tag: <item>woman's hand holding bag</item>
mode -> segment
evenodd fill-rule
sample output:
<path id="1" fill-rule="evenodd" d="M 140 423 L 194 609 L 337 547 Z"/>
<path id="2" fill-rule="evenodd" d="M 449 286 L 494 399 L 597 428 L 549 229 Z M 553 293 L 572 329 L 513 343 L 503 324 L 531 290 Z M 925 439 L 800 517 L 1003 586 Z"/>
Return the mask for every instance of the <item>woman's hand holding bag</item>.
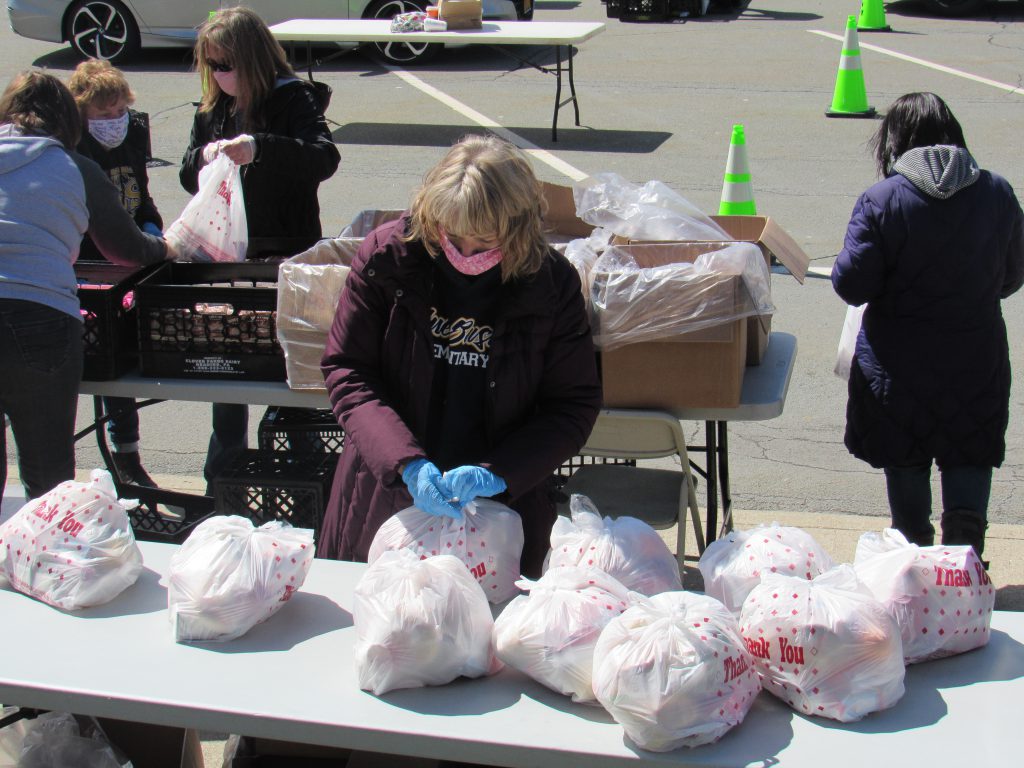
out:
<path id="1" fill-rule="evenodd" d="M 221 262 L 244 261 L 248 245 L 248 228 L 239 166 L 230 160 L 227 154 L 221 152 L 199 172 L 199 191 L 186 206 L 179 218 L 166 229 L 165 238 L 181 260 L 203 262 Z"/>

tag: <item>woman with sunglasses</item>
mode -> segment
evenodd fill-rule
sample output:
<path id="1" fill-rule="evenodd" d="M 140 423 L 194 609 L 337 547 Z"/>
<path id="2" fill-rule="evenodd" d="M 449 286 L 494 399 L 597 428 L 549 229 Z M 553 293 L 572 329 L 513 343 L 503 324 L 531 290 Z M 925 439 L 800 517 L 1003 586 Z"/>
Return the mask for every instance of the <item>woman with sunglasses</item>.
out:
<path id="1" fill-rule="evenodd" d="M 333 411 L 346 435 L 318 545 L 318 557 L 365 561 L 375 533 L 391 515 L 412 504 L 430 515 L 461 518 L 461 507 L 478 497 L 496 497 L 521 515 L 525 537 L 520 567 L 527 576 L 539 576 L 556 516 L 553 476 L 558 467 L 586 443 L 603 400 L 590 328 L 578 274 L 565 258 L 549 248 L 543 233 L 543 194 L 526 155 L 516 147 L 495 137 L 469 136 L 458 142 L 426 177 L 407 214 L 369 233 L 353 263 L 326 346 L 322 367 Z"/>
<path id="2" fill-rule="evenodd" d="M 217 11 L 200 28 L 194 55 L 203 90 L 180 173 L 181 185 L 193 195 L 198 191 L 199 170 L 222 152 L 241 167 L 249 238 L 304 238 L 310 245 L 322 236 L 317 193 L 319 184 L 335 174 L 340 159 L 313 86 L 297 77 L 282 49 L 260 17 L 250 8 L 236 7 Z M 213 404 L 213 430 L 204 473 L 208 483 L 246 446 L 249 413 L 245 405 Z"/>

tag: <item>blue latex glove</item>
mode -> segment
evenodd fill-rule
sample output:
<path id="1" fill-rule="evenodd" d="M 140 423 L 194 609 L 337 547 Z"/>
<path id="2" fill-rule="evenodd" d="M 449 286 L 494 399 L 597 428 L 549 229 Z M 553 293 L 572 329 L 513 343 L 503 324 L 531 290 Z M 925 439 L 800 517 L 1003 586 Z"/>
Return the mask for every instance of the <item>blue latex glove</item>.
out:
<path id="1" fill-rule="evenodd" d="M 458 499 L 459 505 L 464 506 L 479 497 L 492 497 L 506 490 L 506 484 L 504 480 L 481 466 L 465 465 L 453 469 L 444 474 L 444 480 L 453 497 Z"/>
<path id="2" fill-rule="evenodd" d="M 402 478 L 411 493 L 415 506 L 429 515 L 462 518 L 461 505 L 450 501 L 451 496 L 438 468 L 426 459 L 421 458 L 410 462 L 403 471 Z"/>
<path id="3" fill-rule="evenodd" d="M 158 237 L 162 237 L 163 233 L 159 227 L 155 223 L 151 222 L 145 222 L 141 227 L 142 231 L 151 235 Z"/>

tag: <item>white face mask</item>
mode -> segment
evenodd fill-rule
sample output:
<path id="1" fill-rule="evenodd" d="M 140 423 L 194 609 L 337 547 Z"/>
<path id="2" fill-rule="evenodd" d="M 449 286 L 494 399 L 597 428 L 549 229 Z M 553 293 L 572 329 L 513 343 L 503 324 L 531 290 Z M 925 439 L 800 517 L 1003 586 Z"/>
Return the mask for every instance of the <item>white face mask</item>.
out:
<path id="1" fill-rule="evenodd" d="M 237 78 L 235 70 L 230 72 L 212 72 L 213 76 L 221 90 L 229 96 L 236 96 L 237 92 Z"/>
<path id="2" fill-rule="evenodd" d="M 121 145 L 126 137 L 129 124 L 129 115 L 126 111 L 120 118 L 98 120 L 94 119 L 88 120 L 88 131 L 99 143 L 108 149 L 112 149 Z"/>

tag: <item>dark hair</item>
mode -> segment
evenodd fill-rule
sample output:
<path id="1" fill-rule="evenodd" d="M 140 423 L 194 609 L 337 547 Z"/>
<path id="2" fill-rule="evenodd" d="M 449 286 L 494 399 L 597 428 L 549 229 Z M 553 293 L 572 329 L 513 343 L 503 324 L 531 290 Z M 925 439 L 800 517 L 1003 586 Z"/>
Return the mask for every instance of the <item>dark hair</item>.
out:
<path id="1" fill-rule="evenodd" d="M 68 88 L 57 77 L 34 69 L 15 75 L 0 98 L 0 123 L 10 123 L 18 127 L 23 134 L 28 135 L 51 137 L 61 142 L 66 149 L 72 150 L 77 146 L 81 133 L 81 120 L 78 107 Z"/>
<path id="2" fill-rule="evenodd" d="M 889 175 L 896 160 L 909 149 L 939 145 L 951 145 L 967 149 L 961 126 L 946 103 L 936 94 L 928 92 L 913 92 L 899 97 L 891 106 L 871 142 L 880 174 L 884 177 Z"/>

